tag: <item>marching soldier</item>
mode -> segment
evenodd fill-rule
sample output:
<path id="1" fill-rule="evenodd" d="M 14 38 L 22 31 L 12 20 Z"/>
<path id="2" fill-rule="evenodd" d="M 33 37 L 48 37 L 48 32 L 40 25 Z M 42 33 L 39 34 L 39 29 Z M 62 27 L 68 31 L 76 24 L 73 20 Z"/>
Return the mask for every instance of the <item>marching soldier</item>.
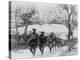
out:
<path id="1" fill-rule="evenodd" d="M 37 33 L 36 34 L 36 29 L 35 28 L 31 29 L 33 30 L 32 34 L 30 34 L 29 43 L 30 50 L 33 54 L 34 57 L 36 50 L 38 43 L 39 38 L 38 40 L 39 37 Z"/>
<path id="2" fill-rule="evenodd" d="M 53 42 L 54 38 L 53 37 L 53 33 L 52 33 L 48 36 L 47 40 L 47 44 L 50 50 L 50 53 L 53 46 Z"/>
<path id="3" fill-rule="evenodd" d="M 39 48 L 42 54 L 43 54 L 44 50 L 44 47 L 46 43 L 46 38 L 43 31 L 42 31 L 39 37 Z"/>

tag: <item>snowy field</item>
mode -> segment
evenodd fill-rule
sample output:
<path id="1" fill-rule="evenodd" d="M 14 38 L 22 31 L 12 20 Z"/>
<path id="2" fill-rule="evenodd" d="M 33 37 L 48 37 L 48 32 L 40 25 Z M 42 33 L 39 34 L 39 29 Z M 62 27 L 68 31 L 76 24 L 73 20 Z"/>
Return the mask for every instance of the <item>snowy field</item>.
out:
<path id="1" fill-rule="evenodd" d="M 29 49 L 22 49 L 17 51 L 13 51 L 11 52 L 12 56 L 11 55 L 12 59 L 16 59 L 29 58 L 36 58 L 49 57 L 62 56 L 66 56 L 77 55 L 78 53 L 77 49 L 73 49 L 70 53 L 68 50 L 68 48 L 69 47 L 65 46 L 61 48 L 57 48 L 57 46 L 55 50 L 55 47 L 53 50 L 52 48 L 51 54 L 49 48 L 47 47 L 45 47 L 44 52 L 44 54 L 42 55 L 38 47 L 36 50 L 35 56 L 33 56 Z"/>
<path id="2" fill-rule="evenodd" d="M 60 48 L 55 47 L 57 48 L 55 49 L 56 48 L 52 49 L 51 54 L 49 48 L 47 47 L 44 48 L 44 54 L 42 55 L 38 47 L 36 50 L 35 56 L 33 56 L 29 49 L 22 49 L 17 51 L 13 51 L 11 52 L 12 56 L 12 58 L 16 59 L 17 57 L 17 59 L 20 58 L 35 58 L 36 56 L 36 58 L 40 57 L 44 57 L 55 56 L 59 56 L 62 52 L 67 51 L 67 46 Z"/>

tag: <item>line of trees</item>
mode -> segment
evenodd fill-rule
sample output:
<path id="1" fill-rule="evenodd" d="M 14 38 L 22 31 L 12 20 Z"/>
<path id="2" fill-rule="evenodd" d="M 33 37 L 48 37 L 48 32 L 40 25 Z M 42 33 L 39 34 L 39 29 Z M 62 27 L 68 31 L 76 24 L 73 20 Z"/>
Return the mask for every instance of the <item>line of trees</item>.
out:
<path id="1" fill-rule="evenodd" d="M 26 9 L 25 13 L 21 13 L 21 9 L 17 9 L 15 10 L 15 20 L 16 20 L 16 24 L 18 24 L 16 26 L 18 28 L 18 27 L 22 27 L 25 26 L 25 31 L 24 31 L 24 35 L 27 35 L 27 27 L 28 27 L 28 25 L 32 25 L 32 24 L 40 24 L 40 22 L 39 19 L 41 19 L 39 18 L 39 14 L 38 11 L 35 8 Z M 19 30 L 17 29 L 17 30 Z M 18 32 L 18 31 L 17 32 Z"/>
<path id="2" fill-rule="evenodd" d="M 68 26 L 68 40 L 72 39 L 71 38 L 72 35 L 73 37 L 72 25 L 75 21 L 75 25 L 76 23 L 76 19 L 73 19 L 73 14 L 74 16 L 75 14 L 74 18 L 75 17 L 77 16 L 76 5 L 71 5 L 61 4 L 60 7 L 67 12 L 68 16 L 67 20 L 68 22 L 67 26 L 68 24 L 67 28 Z M 73 23 L 73 21 L 74 21 L 74 22 Z"/>
<path id="3" fill-rule="evenodd" d="M 62 24 L 65 25 L 66 27 L 68 27 L 68 30 L 69 32 L 68 32 L 68 40 L 70 40 L 71 39 L 71 37 L 73 35 L 73 31 L 72 31 L 77 26 L 78 23 L 77 23 L 77 6 L 76 5 L 59 4 L 56 8 L 58 8 L 59 13 L 57 13 L 57 11 L 53 11 L 53 10 L 51 12 L 54 12 L 55 13 L 55 15 L 54 14 L 52 14 L 53 17 L 55 16 L 56 17 L 51 19 L 50 18 L 48 19 L 48 18 L 46 18 L 46 21 L 43 19 L 43 23 L 46 23 L 46 21 L 48 21 L 48 24 L 53 24 L 56 23 L 56 24 Z M 36 8 L 32 7 L 32 8 L 26 9 L 24 13 L 21 12 L 23 11 L 23 8 L 20 7 L 18 7 L 15 9 L 15 23 L 16 23 L 16 30 L 18 35 L 18 27 L 22 27 L 22 26 L 25 26 L 25 31 L 24 32 L 25 35 L 27 35 L 27 27 L 28 27 L 28 25 L 32 25 L 32 24 L 41 24 L 42 22 L 39 14 L 39 11 Z M 62 13 L 64 11 L 66 12 L 66 14 Z M 59 14 L 64 14 L 64 17 L 62 15 Z M 45 16 L 44 17 L 45 18 Z M 64 19 L 65 18 L 65 19 Z"/>
<path id="4" fill-rule="evenodd" d="M 69 4 L 69 5 L 68 4 L 60 4 L 57 6 L 58 12 L 54 10 L 50 11 L 53 16 L 55 16 L 55 18 L 53 18 L 49 21 L 49 24 L 62 24 L 65 25 L 68 28 L 68 40 L 70 40 L 72 36 L 73 37 L 73 29 L 75 29 L 75 27 L 77 27 L 78 23 L 77 23 L 77 6 L 76 5 L 71 5 Z M 48 21 L 50 18 L 48 18 Z M 55 12 L 53 13 L 53 12 Z M 54 14 L 54 13 L 56 13 Z M 64 15 L 62 16 L 62 15 Z M 64 12 L 64 13 L 63 12 Z M 52 13 L 53 13 L 53 14 Z"/>

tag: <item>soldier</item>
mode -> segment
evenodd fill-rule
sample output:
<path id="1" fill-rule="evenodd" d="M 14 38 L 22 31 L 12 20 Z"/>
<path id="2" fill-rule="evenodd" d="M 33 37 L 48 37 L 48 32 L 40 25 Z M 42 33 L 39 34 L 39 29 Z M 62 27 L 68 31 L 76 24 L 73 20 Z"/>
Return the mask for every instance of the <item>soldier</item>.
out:
<path id="1" fill-rule="evenodd" d="M 24 34 L 22 36 L 23 41 L 24 39 L 24 44 L 25 48 L 28 48 L 28 37 L 29 39 L 28 35 Z"/>
<path id="2" fill-rule="evenodd" d="M 53 33 L 52 33 L 48 36 L 47 40 L 47 44 L 50 50 L 50 53 L 53 46 L 53 39 L 54 41 L 53 37 Z"/>
<path id="3" fill-rule="evenodd" d="M 56 47 L 60 47 L 62 42 L 62 38 L 61 40 L 60 38 L 55 36 L 54 38 L 56 45 Z"/>
<path id="4" fill-rule="evenodd" d="M 38 39 L 39 37 L 37 33 L 36 34 L 36 29 L 35 28 L 31 29 L 33 30 L 32 34 L 30 34 L 30 37 L 28 41 L 29 41 L 29 44 L 30 50 L 33 54 L 34 57 L 36 50 L 38 43 Z"/>
<path id="5" fill-rule="evenodd" d="M 45 43 L 46 43 L 46 38 L 43 31 L 42 31 L 39 37 L 39 48 L 42 54 L 43 55 Z"/>

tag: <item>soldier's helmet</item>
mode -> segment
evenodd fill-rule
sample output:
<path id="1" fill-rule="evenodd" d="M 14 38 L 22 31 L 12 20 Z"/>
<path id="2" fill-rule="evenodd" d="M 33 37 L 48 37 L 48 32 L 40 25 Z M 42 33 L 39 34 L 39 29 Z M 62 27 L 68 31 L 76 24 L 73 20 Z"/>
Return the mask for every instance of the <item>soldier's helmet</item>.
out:
<path id="1" fill-rule="evenodd" d="M 55 34 L 54 33 L 50 33 L 49 37 L 50 36 L 55 36 Z"/>
<path id="2" fill-rule="evenodd" d="M 40 32 L 43 34 L 46 32 L 42 31 Z"/>
<path id="3" fill-rule="evenodd" d="M 36 31 L 36 29 L 34 28 L 31 30 Z"/>

